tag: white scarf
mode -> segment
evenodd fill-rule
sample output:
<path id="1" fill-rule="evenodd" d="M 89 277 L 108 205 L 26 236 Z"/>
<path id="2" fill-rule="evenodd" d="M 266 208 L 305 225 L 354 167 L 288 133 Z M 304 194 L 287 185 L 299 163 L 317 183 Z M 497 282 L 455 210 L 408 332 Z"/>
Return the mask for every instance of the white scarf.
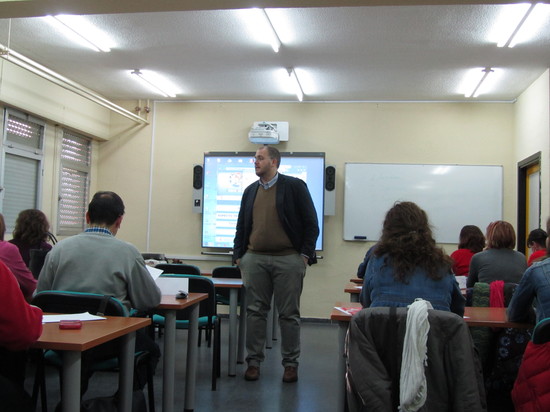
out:
<path id="1" fill-rule="evenodd" d="M 406 326 L 406 330 L 403 347 L 402 360 L 400 378 L 400 403 L 399 410 L 403 412 L 415 412 L 423 406 L 426 400 L 427 392 L 427 387 L 424 367 L 427 366 L 427 340 L 430 327 L 428 319 L 428 309 L 433 309 L 431 302 L 418 298 L 408 308 Z"/>

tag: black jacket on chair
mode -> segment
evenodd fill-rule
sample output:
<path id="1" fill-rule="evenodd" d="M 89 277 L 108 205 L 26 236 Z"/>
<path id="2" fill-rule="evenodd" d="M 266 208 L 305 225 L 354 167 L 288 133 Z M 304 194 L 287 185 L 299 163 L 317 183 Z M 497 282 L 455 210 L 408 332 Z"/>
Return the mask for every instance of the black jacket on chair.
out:
<path id="1" fill-rule="evenodd" d="M 363 309 L 351 319 L 346 345 L 346 352 L 348 359 L 346 378 L 347 382 L 348 402 L 350 412 L 359 411 L 370 411 L 385 412 L 397 411 L 399 403 L 399 386 L 401 363 L 407 316 L 407 308 L 395 308 L 382 307 Z M 430 309 L 427 314 L 430 325 L 427 344 L 427 365 L 425 372 L 427 387 L 427 399 L 420 411 L 440 412 L 444 411 L 473 412 L 486 410 L 486 404 L 481 367 L 474 348 L 468 327 L 462 318 L 454 313 Z"/>

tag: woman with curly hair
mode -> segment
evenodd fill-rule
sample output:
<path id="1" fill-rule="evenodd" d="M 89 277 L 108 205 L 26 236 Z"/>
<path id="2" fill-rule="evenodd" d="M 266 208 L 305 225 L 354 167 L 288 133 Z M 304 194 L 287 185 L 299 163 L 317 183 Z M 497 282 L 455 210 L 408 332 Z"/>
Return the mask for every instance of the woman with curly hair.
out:
<path id="1" fill-rule="evenodd" d="M 361 296 L 362 307 L 407 307 L 418 297 L 430 302 L 434 309 L 451 311 L 463 317 L 465 302 L 451 269 L 453 261 L 442 249 L 436 246 L 426 213 L 413 202 L 396 202 L 386 215 L 383 225 L 381 237 L 375 248 L 367 266 Z"/>
<path id="2" fill-rule="evenodd" d="M 485 237 L 480 228 L 474 225 L 466 225 L 460 230 L 458 249 L 451 254 L 451 258 L 453 259 L 453 264 L 452 268 L 453 272 L 456 276 L 468 276 L 470 262 L 473 255 L 483 250 L 485 246 Z"/>
<path id="3" fill-rule="evenodd" d="M 9 241 L 17 246 L 26 265 L 29 266 L 31 249 L 37 249 L 50 250 L 53 246 L 46 242 L 49 234 L 50 225 L 46 216 L 42 211 L 35 209 L 28 209 L 20 212 L 16 220 L 14 230 L 12 234 L 12 239 Z"/>

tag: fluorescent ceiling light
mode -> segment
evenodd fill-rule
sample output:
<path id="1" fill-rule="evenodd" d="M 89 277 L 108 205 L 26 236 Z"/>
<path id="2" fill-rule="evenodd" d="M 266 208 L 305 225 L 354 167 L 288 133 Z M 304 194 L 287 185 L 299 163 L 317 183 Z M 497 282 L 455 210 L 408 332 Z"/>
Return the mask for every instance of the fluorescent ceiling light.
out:
<path id="1" fill-rule="evenodd" d="M 289 76 L 291 80 L 294 92 L 300 102 L 303 101 L 304 93 L 298 78 L 294 69 L 295 68 L 290 68 L 288 69 L 287 69 Z"/>
<path id="2" fill-rule="evenodd" d="M 265 9 L 255 8 L 254 21 L 255 30 L 265 37 L 269 42 L 271 46 L 275 53 L 277 53 L 281 46 L 281 42 L 279 37 Z"/>
<path id="3" fill-rule="evenodd" d="M 130 72 L 135 77 L 133 78 L 137 79 L 145 85 L 151 90 L 165 97 L 175 97 L 178 92 L 175 87 L 166 80 L 157 74 L 151 71 L 144 71 L 137 69 Z"/>
<path id="4" fill-rule="evenodd" d="M 549 8 L 547 4 L 536 3 L 524 3 L 505 6 L 504 11 L 500 17 L 499 22 L 495 29 L 496 33 L 495 36 L 498 40 L 497 47 L 507 47 L 512 48 L 517 44 L 528 40 L 535 36 L 541 25 L 549 17 Z"/>
<path id="5" fill-rule="evenodd" d="M 479 69 L 470 72 L 466 81 L 468 83 L 465 87 L 466 90 L 465 97 L 470 98 L 474 98 L 479 96 L 483 91 L 482 86 L 486 85 L 488 76 L 492 73 L 494 73 L 494 69 L 487 67 L 489 68 Z"/>
<path id="6" fill-rule="evenodd" d="M 98 29 L 82 16 L 70 15 L 62 15 L 50 16 L 52 15 L 44 17 L 48 20 L 47 21 L 72 40 L 88 47 L 96 51 L 109 52 L 113 46 L 113 41 L 104 33 Z"/>

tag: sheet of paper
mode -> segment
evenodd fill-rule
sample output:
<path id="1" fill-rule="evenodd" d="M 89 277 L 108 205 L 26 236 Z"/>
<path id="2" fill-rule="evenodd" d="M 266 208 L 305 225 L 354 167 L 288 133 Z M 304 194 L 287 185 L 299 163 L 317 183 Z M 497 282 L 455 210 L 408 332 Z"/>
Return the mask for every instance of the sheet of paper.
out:
<path id="1" fill-rule="evenodd" d="M 353 315 L 358 312 L 361 311 L 362 308 L 358 307 L 335 307 L 335 309 L 340 310 L 340 311 L 350 315 Z"/>
<path id="2" fill-rule="evenodd" d="M 160 276 L 155 279 L 155 282 L 161 291 L 162 295 L 175 295 L 182 291 L 188 293 L 188 278 L 174 277 L 168 277 Z"/>
<path id="3" fill-rule="evenodd" d="M 85 313 L 69 314 L 45 315 L 43 317 L 42 323 L 50 323 L 59 322 L 62 320 L 72 320 L 89 321 L 107 319 L 104 317 L 98 316 L 89 314 L 91 313 L 83 312 Z"/>
<path id="4" fill-rule="evenodd" d="M 147 265 L 146 266 L 152 278 L 155 280 L 163 273 L 163 270 Z"/>
<path id="5" fill-rule="evenodd" d="M 465 289 L 466 287 L 467 276 L 455 276 L 456 279 L 461 289 Z"/>

